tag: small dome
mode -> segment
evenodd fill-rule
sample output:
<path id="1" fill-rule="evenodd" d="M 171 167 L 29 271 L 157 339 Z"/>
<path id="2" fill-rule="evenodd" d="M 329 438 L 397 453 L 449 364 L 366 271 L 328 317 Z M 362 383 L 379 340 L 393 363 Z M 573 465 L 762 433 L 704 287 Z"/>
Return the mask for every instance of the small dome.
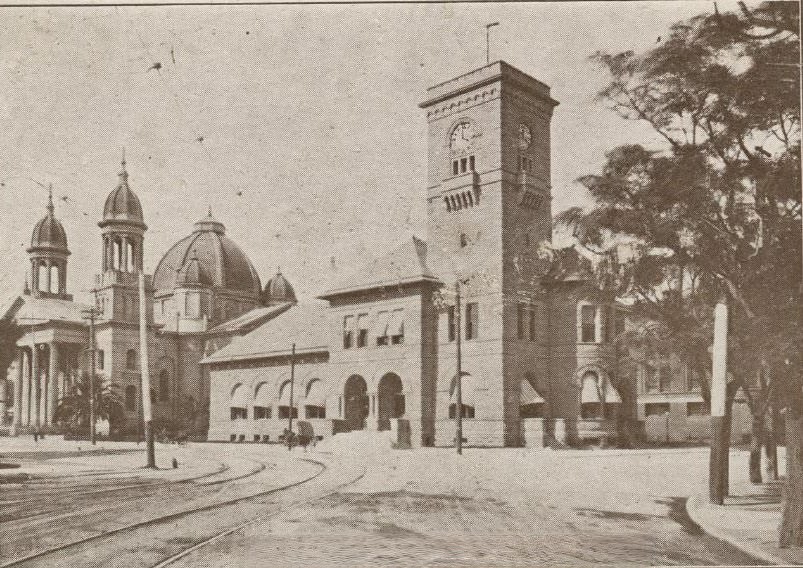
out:
<path id="1" fill-rule="evenodd" d="M 294 303 L 298 302 L 293 288 L 287 279 L 282 275 L 280 271 L 277 271 L 277 274 L 266 283 L 263 293 L 263 303 L 268 306 L 280 304 L 288 302 Z"/>
<path id="2" fill-rule="evenodd" d="M 202 269 L 195 250 L 192 256 L 177 273 L 176 286 L 212 286 L 212 281 L 206 271 Z"/>
<path id="3" fill-rule="evenodd" d="M 66 233 L 62 225 L 54 216 L 54 208 L 51 191 L 47 207 L 48 211 L 46 216 L 36 223 L 32 234 L 31 245 L 27 252 L 32 252 L 36 250 L 43 249 L 62 252 L 69 255 Z"/>
<path id="4" fill-rule="evenodd" d="M 101 227 L 113 222 L 120 222 L 135 225 L 144 229 L 146 228 L 143 218 L 142 206 L 139 199 L 136 195 L 130 188 L 127 181 L 128 177 L 125 167 L 125 160 L 122 163 L 122 169 L 119 174 L 120 180 L 118 184 L 107 197 L 104 207 L 103 219 L 99 224 Z"/>
<path id="5" fill-rule="evenodd" d="M 251 262 L 239 247 L 225 235 L 225 226 L 211 216 L 211 211 L 208 216 L 194 224 L 192 233 L 180 240 L 170 248 L 157 265 L 153 278 L 154 289 L 157 295 L 172 293 L 174 288 L 189 284 L 229 289 L 248 293 L 255 299 L 259 298 L 261 287 L 260 279 Z"/>

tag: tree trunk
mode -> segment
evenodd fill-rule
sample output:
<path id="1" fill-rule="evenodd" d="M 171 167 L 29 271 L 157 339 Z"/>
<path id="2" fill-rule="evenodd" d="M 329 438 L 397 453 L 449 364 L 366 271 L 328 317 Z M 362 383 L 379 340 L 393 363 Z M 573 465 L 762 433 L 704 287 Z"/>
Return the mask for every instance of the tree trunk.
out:
<path id="1" fill-rule="evenodd" d="M 784 489 L 784 497 L 782 517 L 779 533 L 779 547 L 803 547 L 803 462 L 801 454 L 803 439 L 803 412 L 798 404 L 793 404 L 786 410 L 786 483 Z"/>
<path id="2" fill-rule="evenodd" d="M 761 459 L 761 455 L 764 438 L 764 425 L 765 419 L 764 415 L 752 414 L 751 437 L 751 442 L 749 458 L 749 474 L 750 482 L 754 484 L 762 484 Z"/>
<path id="3" fill-rule="evenodd" d="M 777 410 L 773 404 L 765 416 L 765 439 L 766 473 L 768 480 L 778 480 L 779 476 L 777 454 L 777 448 L 778 440 L 776 426 L 777 428 Z"/>

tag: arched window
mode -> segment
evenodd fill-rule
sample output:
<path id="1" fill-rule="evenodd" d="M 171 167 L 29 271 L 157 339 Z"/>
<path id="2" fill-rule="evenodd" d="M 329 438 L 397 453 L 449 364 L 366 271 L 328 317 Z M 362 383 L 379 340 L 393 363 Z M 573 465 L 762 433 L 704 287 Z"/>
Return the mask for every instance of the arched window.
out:
<path id="1" fill-rule="evenodd" d="M 272 402 L 270 396 L 270 388 L 267 382 L 262 382 L 257 387 L 255 392 L 254 407 L 254 419 L 268 419 L 272 418 Z"/>
<path id="2" fill-rule="evenodd" d="M 162 402 L 167 402 L 169 399 L 169 372 L 165 369 L 161 369 L 159 376 L 159 400 Z"/>
<path id="3" fill-rule="evenodd" d="M 60 289 L 60 271 L 58 265 L 53 265 L 50 269 L 50 293 L 58 293 Z"/>
<path id="4" fill-rule="evenodd" d="M 48 273 L 46 263 L 40 263 L 37 268 L 38 272 L 38 291 L 47 292 L 49 291 L 47 287 L 47 277 Z"/>
<path id="5" fill-rule="evenodd" d="M 472 375 L 463 370 L 461 384 L 461 406 L 463 418 L 475 418 L 475 403 L 477 387 L 477 379 Z M 450 388 L 450 395 L 449 418 L 455 418 L 457 413 L 456 394 L 456 375 L 452 380 Z"/>
<path id="6" fill-rule="evenodd" d="M 115 239 L 113 243 L 112 252 L 113 259 L 112 260 L 112 264 L 113 268 L 118 270 L 122 270 L 121 261 L 122 263 L 122 243 L 119 239 Z"/>
<path id="7" fill-rule="evenodd" d="M 307 386 L 305 398 L 305 417 L 309 419 L 322 418 L 326 418 L 326 395 L 324 390 L 322 381 L 316 378 L 311 380 Z"/>
<path id="8" fill-rule="evenodd" d="M 247 399 L 246 388 L 241 384 L 237 384 L 232 390 L 230 404 L 230 412 L 231 420 L 243 419 L 247 419 Z"/>
<path id="9" fill-rule="evenodd" d="M 278 418 L 282 419 L 286 419 L 290 417 L 291 407 L 293 419 L 298 417 L 298 411 L 297 404 L 299 395 L 297 389 L 294 388 L 292 394 L 293 398 L 292 403 L 290 399 L 291 393 L 291 382 L 288 380 L 283 383 L 280 389 L 278 408 Z"/>
<path id="10" fill-rule="evenodd" d="M 131 370 L 137 370 L 137 352 L 133 349 L 129 349 L 126 353 L 126 369 Z"/>
<path id="11" fill-rule="evenodd" d="M 132 412 L 136 411 L 137 407 L 136 392 L 136 387 L 132 385 L 128 385 L 125 390 L 125 409 Z"/>

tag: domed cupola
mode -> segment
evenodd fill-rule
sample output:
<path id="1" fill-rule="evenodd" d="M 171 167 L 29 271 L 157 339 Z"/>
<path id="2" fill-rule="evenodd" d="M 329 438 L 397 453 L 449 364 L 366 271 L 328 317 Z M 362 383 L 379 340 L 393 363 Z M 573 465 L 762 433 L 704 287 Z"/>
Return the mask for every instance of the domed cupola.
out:
<path id="1" fill-rule="evenodd" d="M 139 199 L 129 186 L 125 159 L 123 156 L 118 184 L 107 197 L 104 207 L 103 218 L 97 225 L 102 229 L 103 243 L 103 258 L 102 267 L 104 272 L 111 270 L 121 272 L 136 273 L 142 271 L 143 263 L 144 233 L 147 227 L 143 219 L 142 207 Z"/>
<path id="2" fill-rule="evenodd" d="M 208 274 L 201 265 L 195 250 L 193 250 L 192 255 L 178 272 L 176 280 L 176 287 L 212 286 L 212 280 Z"/>
<path id="3" fill-rule="evenodd" d="M 267 306 L 273 306 L 289 302 L 296 303 L 297 299 L 293 288 L 287 279 L 283 275 L 279 269 L 274 277 L 268 280 L 263 291 L 262 302 Z"/>
<path id="4" fill-rule="evenodd" d="M 61 223 L 55 218 L 51 184 L 49 190 L 47 212 L 46 216 L 36 223 L 31 238 L 31 246 L 27 249 L 31 263 L 31 290 L 34 295 L 47 294 L 67 298 L 66 291 L 67 258 L 70 254 L 66 233 Z"/>
<path id="5" fill-rule="evenodd" d="M 144 230 L 147 229 L 143 219 L 142 207 L 139 199 L 136 195 L 130 188 L 128 184 L 128 174 L 125 167 L 126 163 L 123 158 L 118 184 L 107 197 L 104 207 L 103 219 L 99 224 L 100 227 L 113 223 L 137 226 Z"/>
<path id="6" fill-rule="evenodd" d="M 54 216 L 54 206 L 52 198 L 52 188 L 51 186 L 47 208 L 47 215 L 37 222 L 34 228 L 31 240 L 31 245 L 27 252 L 32 252 L 39 249 L 45 249 L 64 253 L 69 255 L 66 233 L 62 225 Z"/>
<path id="7" fill-rule="evenodd" d="M 226 236 L 224 225 L 213 217 L 210 209 L 208 215 L 194 224 L 192 233 L 172 246 L 160 261 L 156 268 L 153 280 L 157 298 L 171 293 L 174 289 L 181 286 L 188 279 L 193 280 L 205 286 L 231 292 L 234 296 L 246 298 L 258 303 L 261 290 L 261 285 L 259 277 L 251 262 L 235 242 Z"/>

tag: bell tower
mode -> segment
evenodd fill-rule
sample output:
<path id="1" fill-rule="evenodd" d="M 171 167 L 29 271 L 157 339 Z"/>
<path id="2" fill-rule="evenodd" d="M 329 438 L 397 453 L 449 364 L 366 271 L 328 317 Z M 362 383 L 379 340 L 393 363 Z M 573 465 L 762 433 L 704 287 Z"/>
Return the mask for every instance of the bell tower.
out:
<path id="1" fill-rule="evenodd" d="M 452 290 L 461 281 L 463 307 L 464 370 L 473 376 L 469 383 L 481 385 L 473 411 L 478 420 L 477 440 L 467 440 L 482 445 L 519 445 L 519 407 L 521 366 L 538 367 L 538 346 L 521 341 L 520 304 L 525 304 L 527 313 L 535 313 L 539 300 L 539 280 L 547 266 L 538 257 L 538 244 L 551 239 L 550 124 L 555 102 L 547 85 L 500 60 L 427 89 L 427 100 L 419 105 L 426 113 L 428 124 L 428 265 Z M 451 360 L 455 344 L 441 322 L 439 360 Z M 437 420 L 444 418 L 448 410 L 442 399 L 449 400 L 449 386 L 442 384 L 443 371 L 439 372 Z"/>
<path id="2" fill-rule="evenodd" d="M 66 292 L 67 259 L 70 254 L 67 241 L 66 233 L 61 223 L 55 218 L 51 184 L 49 188 L 47 214 L 35 225 L 32 236 L 31 245 L 27 250 L 30 260 L 30 293 L 35 296 L 50 297 L 71 300 L 72 296 Z"/>

